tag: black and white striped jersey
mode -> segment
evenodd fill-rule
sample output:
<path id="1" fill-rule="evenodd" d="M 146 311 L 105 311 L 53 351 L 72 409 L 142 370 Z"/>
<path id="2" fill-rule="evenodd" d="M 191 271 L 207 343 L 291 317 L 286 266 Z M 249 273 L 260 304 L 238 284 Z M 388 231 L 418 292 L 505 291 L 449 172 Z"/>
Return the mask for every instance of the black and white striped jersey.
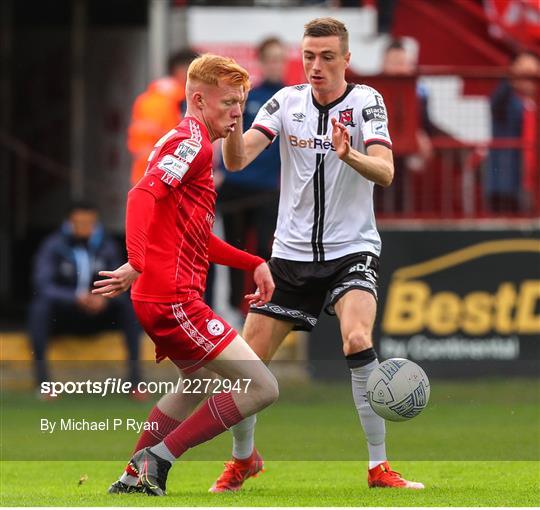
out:
<path id="1" fill-rule="evenodd" d="M 282 88 L 260 109 L 251 128 L 261 131 L 272 141 L 279 135 L 280 139 L 281 171 L 281 189 L 278 220 L 272 252 L 272 256 L 297 261 L 320 261 L 331 260 L 356 252 L 369 252 L 379 255 L 381 246 L 380 236 L 377 231 L 373 207 L 373 184 L 339 159 L 331 143 L 332 128 L 330 120 L 333 116 L 348 128 L 354 148 L 362 152 L 371 144 L 382 144 L 391 148 L 391 142 L 388 131 L 386 109 L 381 95 L 370 86 L 349 84 L 344 94 L 332 103 L 324 106 L 317 103 L 308 84 Z"/>

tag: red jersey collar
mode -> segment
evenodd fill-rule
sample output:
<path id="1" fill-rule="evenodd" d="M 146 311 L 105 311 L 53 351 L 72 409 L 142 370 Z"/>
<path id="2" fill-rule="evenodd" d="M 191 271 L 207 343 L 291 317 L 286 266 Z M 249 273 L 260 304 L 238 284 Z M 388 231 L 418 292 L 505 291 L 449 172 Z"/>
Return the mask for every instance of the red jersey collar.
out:
<path id="1" fill-rule="evenodd" d="M 205 124 L 195 117 L 190 115 L 191 116 L 187 116 L 182 120 L 192 120 L 196 122 L 200 127 L 202 132 L 203 137 L 204 137 L 209 140 L 210 140 L 210 138 L 209 133 Z"/>

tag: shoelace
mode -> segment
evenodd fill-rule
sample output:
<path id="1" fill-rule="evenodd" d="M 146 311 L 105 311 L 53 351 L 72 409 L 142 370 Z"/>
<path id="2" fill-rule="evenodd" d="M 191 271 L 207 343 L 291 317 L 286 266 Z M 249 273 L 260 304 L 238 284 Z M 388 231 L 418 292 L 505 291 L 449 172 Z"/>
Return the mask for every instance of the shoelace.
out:
<path id="1" fill-rule="evenodd" d="M 229 461 L 224 463 L 225 469 L 229 476 L 222 478 L 227 478 L 226 480 L 220 479 L 217 487 L 222 487 L 227 485 L 231 478 L 237 481 L 241 481 L 244 479 L 244 475 L 242 472 L 240 467 L 233 461 Z"/>
<path id="2" fill-rule="evenodd" d="M 392 479 L 394 479 L 402 481 L 403 479 L 400 473 L 397 472 L 392 470 L 386 470 L 384 471 L 385 475 L 386 475 Z"/>

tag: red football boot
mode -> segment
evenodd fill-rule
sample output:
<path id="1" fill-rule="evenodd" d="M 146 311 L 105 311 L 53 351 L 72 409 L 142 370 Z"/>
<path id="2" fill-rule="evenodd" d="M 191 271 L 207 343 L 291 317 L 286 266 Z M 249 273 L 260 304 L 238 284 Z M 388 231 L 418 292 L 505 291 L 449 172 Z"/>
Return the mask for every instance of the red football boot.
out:
<path id="1" fill-rule="evenodd" d="M 244 482 L 251 477 L 257 477 L 259 472 L 263 471 L 264 464 L 262 458 L 255 448 L 250 458 L 240 460 L 234 458 L 225 464 L 225 468 L 223 472 L 209 490 L 209 492 L 217 493 L 240 490 Z"/>
<path id="2" fill-rule="evenodd" d="M 402 478 L 400 474 L 392 470 L 388 462 L 384 462 L 373 468 L 368 470 L 368 485 L 370 488 L 379 487 L 401 488 L 412 489 L 424 489 L 424 485 L 422 483 L 409 481 Z"/>

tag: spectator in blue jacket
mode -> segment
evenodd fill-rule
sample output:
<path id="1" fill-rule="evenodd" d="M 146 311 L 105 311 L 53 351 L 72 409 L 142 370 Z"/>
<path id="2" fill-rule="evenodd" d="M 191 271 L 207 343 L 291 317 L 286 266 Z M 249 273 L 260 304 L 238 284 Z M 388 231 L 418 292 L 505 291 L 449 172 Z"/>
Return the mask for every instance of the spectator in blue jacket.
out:
<path id="1" fill-rule="evenodd" d="M 500 83 L 490 98 L 490 103 L 492 118 L 492 136 L 494 140 L 501 139 L 524 143 L 524 148 L 495 148 L 490 150 L 485 177 L 485 190 L 489 209 L 493 212 L 506 213 L 515 213 L 528 208 L 536 178 L 535 146 L 537 141 L 536 129 L 537 107 L 536 103 L 538 81 L 534 77 L 540 77 L 540 58 L 535 53 L 523 52 L 515 56 L 510 68 L 511 78 Z"/>
<path id="2" fill-rule="evenodd" d="M 98 218 L 98 211 L 92 204 L 80 201 L 71 205 L 66 219 L 59 229 L 44 240 L 35 258 L 33 272 L 33 299 L 29 307 L 28 325 L 35 363 L 36 377 L 38 385 L 49 378 L 46 362 L 46 351 L 49 338 L 52 333 L 66 333 L 88 334 L 108 329 L 121 329 L 124 335 L 129 355 L 129 377 L 135 384 L 139 379 L 138 368 L 140 329 L 128 296 L 124 295 L 112 300 L 91 293 L 93 282 L 99 278 L 98 272 L 121 264 L 122 257 L 116 242 L 106 234 Z"/>
<path id="3" fill-rule="evenodd" d="M 271 250 L 276 223 L 279 198 L 280 164 L 279 144 L 274 143 L 241 172 L 225 172 L 223 182 L 217 194 L 224 224 L 226 242 L 245 250 L 249 232 L 253 232 L 256 238 L 255 252 L 266 260 L 270 258 Z M 277 92 L 284 87 L 284 78 L 287 62 L 287 49 L 279 39 L 272 37 L 261 42 L 258 48 L 258 56 L 262 77 L 262 81 L 250 91 L 245 107 L 243 120 L 244 130 L 251 126 L 259 109 Z M 244 300 L 244 272 L 230 268 L 230 305 L 239 311 Z"/>

